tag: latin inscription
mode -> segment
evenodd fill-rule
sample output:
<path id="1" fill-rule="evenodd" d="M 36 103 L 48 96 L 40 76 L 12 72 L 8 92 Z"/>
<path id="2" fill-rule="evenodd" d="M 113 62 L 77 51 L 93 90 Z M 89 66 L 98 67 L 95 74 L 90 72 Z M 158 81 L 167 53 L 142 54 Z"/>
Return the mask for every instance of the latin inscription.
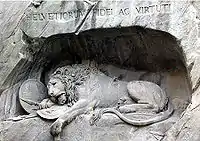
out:
<path id="1" fill-rule="evenodd" d="M 85 14 L 85 10 L 73 10 L 75 11 L 62 12 L 58 12 L 42 13 L 34 13 L 27 15 L 26 16 L 27 20 L 39 21 L 50 20 L 48 21 L 55 20 L 67 20 L 75 18 L 79 18 L 83 16 Z"/>
<path id="2" fill-rule="evenodd" d="M 143 14 L 154 13 L 159 12 L 157 13 L 164 12 L 165 13 L 170 12 L 171 4 L 161 4 L 159 5 L 154 5 L 144 6 L 140 6 L 136 7 L 136 9 L 139 14 Z"/>
<path id="3" fill-rule="evenodd" d="M 93 9 L 93 15 L 98 17 L 107 16 L 121 15 L 122 16 L 130 15 L 131 13 L 131 11 L 136 11 L 136 14 L 146 14 L 161 13 L 165 13 L 170 12 L 171 4 L 170 4 L 164 3 L 166 4 L 154 5 L 142 6 L 138 6 L 134 7 L 134 9 L 127 7 L 128 8 L 123 8 L 116 10 L 115 10 L 111 8 L 103 8 Z M 77 19 L 83 17 L 87 12 L 87 10 L 85 9 L 79 9 L 70 11 L 62 12 L 54 12 L 40 13 L 36 13 L 26 14 L 26 18 L 27 20 L 38 21 L 49 21 L 62 20 L 66 20 Z M 117 14 L 116 12 L 117 10 Z"/>

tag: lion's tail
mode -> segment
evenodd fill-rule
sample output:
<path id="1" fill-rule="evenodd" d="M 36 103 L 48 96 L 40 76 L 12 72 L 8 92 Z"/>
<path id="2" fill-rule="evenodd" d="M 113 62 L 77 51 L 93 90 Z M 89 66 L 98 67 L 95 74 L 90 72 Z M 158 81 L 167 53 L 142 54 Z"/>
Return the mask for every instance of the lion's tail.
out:
<path id="1" fill-rule="evenodd" d="M 155 115 L 155 117 L 145 120 L 137 121 L 138 120 L 133 120 L 129 119 L 122 114 L 118 111 L 117 110 L 112 108 L 111 110 L 111 108 L 107 109 L 104 110 L 103 113 L 112 113 L 116 115 L 123 121 L 129 124 L 136 126 L 143 126 L 152 124 L 157 122 L 162 121 L 166 119 L 173 113 L 174 109 L 172 104 L 168 101 L 168 106 L 167 110 L 164 111 L 159 113 L 158 115 Z"/>

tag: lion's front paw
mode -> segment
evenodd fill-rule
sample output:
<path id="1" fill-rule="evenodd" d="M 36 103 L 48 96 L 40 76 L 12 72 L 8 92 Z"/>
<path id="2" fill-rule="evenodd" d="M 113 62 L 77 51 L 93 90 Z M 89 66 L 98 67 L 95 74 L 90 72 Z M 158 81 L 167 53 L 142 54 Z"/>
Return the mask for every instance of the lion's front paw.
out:
<path id="1" fill-rule="evenodd" d="M 50 131 L 50 132 L 52 136 L 56 136 L 60 134 L 62 130 L 64 122 L 65 121 L 61 119 L 57 119 L 52 125 Z"/>

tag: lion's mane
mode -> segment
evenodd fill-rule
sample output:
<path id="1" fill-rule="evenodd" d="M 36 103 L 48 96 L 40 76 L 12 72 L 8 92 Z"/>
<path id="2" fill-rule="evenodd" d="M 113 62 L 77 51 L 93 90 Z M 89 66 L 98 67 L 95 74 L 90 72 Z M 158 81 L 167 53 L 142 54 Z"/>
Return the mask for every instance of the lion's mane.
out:
<path id="1" fill-rule="evenodd" d="M 75 102 L 77 102 L 79 97 L 77 92 L 76 90 L 76 86 L 78 86 L 84 83 L 89 76 L 89 74 L 93 72 L 94 73 L 98 72 L 96 67 L 90 65 L 82 64 L 72 64 L 74 65 L 69 65 L 62 67 L 58 68 L 54 71 L 50 77 L 51 78 L 55 78 L 60 79 L 63 84 L 65 85 L 65 90 L 66 94 L 65 95 L 67 99 L 67 102 L 68 106 L 72 106 Z"/>

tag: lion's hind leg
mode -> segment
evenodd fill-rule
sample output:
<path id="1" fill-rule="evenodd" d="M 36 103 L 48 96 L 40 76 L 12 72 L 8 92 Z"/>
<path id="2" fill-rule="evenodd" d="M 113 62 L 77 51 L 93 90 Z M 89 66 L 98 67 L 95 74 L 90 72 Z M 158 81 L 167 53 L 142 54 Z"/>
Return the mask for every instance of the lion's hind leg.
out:
<path id="1" fill-rule="evenodd" d="M 127 106 L 120 108 L 124 110 L 126 108 L 127 110 L 127 107 L 131 109 L 131 108 L 135 110 L 132 111 L 150 111 L 154 113 L 158 113 L 160 110 L 158 103 L 156 100 L 158 93 L 160 93 L 160 88 L 158 87 L 154 88 L 156 84 L 154 84 L 150 82 L 136 81 L 132 81 L 127 84 L 127 88 L 129 96 L 132 100 L 136 102 L 137 103 Z"/>

